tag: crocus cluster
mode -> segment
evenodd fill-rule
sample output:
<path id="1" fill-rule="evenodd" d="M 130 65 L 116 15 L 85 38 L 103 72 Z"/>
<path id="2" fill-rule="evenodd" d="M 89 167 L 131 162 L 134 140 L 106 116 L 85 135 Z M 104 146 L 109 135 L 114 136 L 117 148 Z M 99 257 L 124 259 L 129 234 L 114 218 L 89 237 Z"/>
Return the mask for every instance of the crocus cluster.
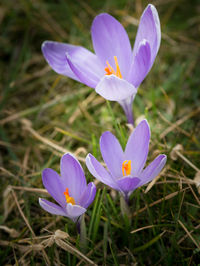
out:
<path id="1" fill-rule="evenodd" d="M 43 42 L 42 49 L 45 58 L 51 67 L 58 73 L 69 77 L 85 84 L 90 87 L 95 88 L 96 92 L 108 100 L 114 101 L 118 101 L 123 108 L 127 116 L 128 122 L 133 123 L 132 105 L 137 89 L 151 68 L 157 54 L 160 44 L 161 35 L 159 18 L 156 10 L 154 6 L 149 4 L 142 14 L 134 46 L 132 50 L 127 33 L 121 24 L 114 18 L 108 14 L 104 13 L 99 15 L 94 19 L 91 30 L 94 53 L 80 46 L 49 41 Z M 111 132 L 107 131 L 103 133 L 100 139 L 100 150 L 107 169 L 99 163 L 92 154 L 88 154 L 86 158 L 86 165 L 91 174 L 98 180 L 121 193 L 127 202 L 131 193 L 137 188 L 146 184 L 152 180 L 160 173 L 166 162 L 166 156 L 162 154 L 156 157 L 149 165 L 145 167 L 149 150 L 150 134 L 150 129 L 147 121 L 143 120 L 135 129 L 129 137 L 125 150 L 123 150 L 118 140 Z M 40 206 L 51 214 L 61 215 L 68 217 L 75 222 L 86 212 L 86 210 L 93 201 L 96 193 L 96 187 L 92 181 L 87 185 L 84 173 L 80 164 L 72 154 L 65 154 L 61 159 L 61 176 L 51 169 L 45 169 L 42 174 L 42 178 L 44 186 L 57 203 L 52 203 L 45 199 L 39 199 Z"/>
<path id="2" fill-rule="evenodd" d="M 129 123 L 133 124 L 132 103 L 137 92 L 137 89 L 148 73 L 152 66 L 159 49 L 161 37 L 160 23 L 157 11 L 153 5 L 149 4 L 144 11 L 141 17 L 133 49 L 131 47 L 130 41 L 124 28 L 115 18 L 108 14 L 104 13 L 96 16 L 92 24 L 91 31 L 93 46 L 95 54 L 83 47 L 79 46 L 51 41 L 45 41 L 42 46 L 42 51 L 45 58 L 49 65 L 58 73 L 69 77 L 95 89 L 97 93 L 106 99 L 112 101 L 117 101 L 123 107 Z"/>
<path id="3" fill-rule="evenodd" d="M 144 169 L 149 149 L 150 133 L 148 122 L 144 119 L 135 129 L 129 138 L 124 152 L 121 145 L 113 134 L 108 131 L 103 133 L 100 139 L 100 147 L 103 159 L 108 169 L 107 170 L 97 161 L 93 155 L 88 154 L 86 158 L 86 165 L 91 174 L 103 183 L 114 189 L 119 191 L 127 202 L 130 195 L 135 189 L 148 183 L 158 175 L 166 163 L 166 155 L 162 154 L 158 156 Z M 70 154 L 65 154 L 61 160 L 61 176 L 51 169 L 44 169 L 42 176 L 43 184 L 49 193 L 58 204 L 58 205 L 48 201 L 45 199 L 38 199 L 41 207 L 52 214 L 60 215 L 68 217 L 74 221 L 85 212 L 88 206 L 93 202 L 96 192 L 96 187 L 92 182 L 87 185 L 83 170 L 79 162 Z"/>

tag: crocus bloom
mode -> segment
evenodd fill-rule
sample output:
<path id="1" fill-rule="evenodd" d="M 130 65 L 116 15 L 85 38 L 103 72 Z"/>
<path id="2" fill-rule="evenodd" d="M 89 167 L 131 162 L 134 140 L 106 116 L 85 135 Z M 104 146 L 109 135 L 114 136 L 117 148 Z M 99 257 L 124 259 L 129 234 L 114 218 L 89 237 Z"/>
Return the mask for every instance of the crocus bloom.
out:
<path id="1" fill-rule="evenodd" d="M 122 25 L 113 17 L 109 14 L 103 13 L 95 17 L 91 30 L 92 40 L 95 54 L 80 46 L 49 41 L 45 41 L 42 46 L 42 51 L 46 60 L 53 69 L 58 73 L 69 77 L 85 84 L 90 87 L 95 88 L 96 92 L 106 99 L 113 101 L 118 101 L 124 110 L 129 123 L 133 123 L 132 107 L 132 103 L 139 86 L 151 68 L 157 54 L 160 44 L 161 37 L 159 16 L 156 9 L 153 5 L 149 4 L 144 11 L 141 18 L 133 50 L 126 32 Z"/>
<path id="2" fill-rule="evenodd" d="M 39 201 L 40 204 L 43 209 L 52 214 L 64 216 L 68 217 L 75 222 L 79 216 L 86 212 L 86 210 L 93 201 L 96 193 L 96 188 L 93 182 L 91 182 L 87 185 L 85 177 L 84 172 L 80 164 L 73 156 L 69 154 L 62 155 L 60 168 L 61 170 L 61 176 L 56 173 L 53 169 L 47 168 L 43 171 L 42 175 L 42 179 L 44 186 L 50 194 L 58 204 L 52 203 L 45 199 L 40 198 Z"/>
<path id="3" fill-rule="evenodd" d="M 126 146 L 125 151 L 123 151 L 121 145 L 113 134 L 108 131 L 103 133 L 100 139 L 100 147 L 102 156 L 105 163 L 108 169 L 108 171 L 97 161 L 93 155 L 88 154 L 86 158 L 86 164 L 88 168 L 92 175 L 105 184 L 121 192 L 127 201 L 130 194 L 137 188 L 149 182 L 157 176 L 160 172 L 164 166 L 166 162 L 166 155 L 162 154 L 158 156 L 144 169 L 147 158 L 149 148 L 150 134 L 150 129 L 147 121 L 143 120 L 135 129 L 129 138 Z"/>

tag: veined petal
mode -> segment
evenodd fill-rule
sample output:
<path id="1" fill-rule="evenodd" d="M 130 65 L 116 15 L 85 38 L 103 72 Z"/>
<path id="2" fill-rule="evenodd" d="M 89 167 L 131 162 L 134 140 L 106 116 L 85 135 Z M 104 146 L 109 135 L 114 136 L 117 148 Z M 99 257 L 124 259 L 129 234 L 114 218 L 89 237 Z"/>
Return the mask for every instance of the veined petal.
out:
<path id="1" fill-rule="evenodd" d="M 78 160 L 74 158 L 71 154 L 67 153 L 68 154 L 63 155 L 61 159 L 61 167 L 60 165 L 61 171 L 61 179 L 64 189 L 68 188 L 69 194 L 71 198 L 72 196 L 75 200 L 75 203 L 79 202 L 80 197 L 83 191 L 85 190 L 86 186 L 86 181 L 83 169 Z"/>
<path id="2" fill-rule="evenodd" d="M 131 160 L 131 175 L 134 176 L 139 176 L 145 164 L 147 157 L 149 148 L 150 134 L 150 129 L 147 121 L 143 120 L 135 129 L 131 135 L 130 136 L 127 143 L 125 151 L 125 156 L 126 160 Z"/>
<path id="3" fill-rule="evenodd" d="M 66 202 L 65 199 L 63 192 L 64 194 L 65 189 L 61 181 L 61 177 L 53 170 L 49 168 L 47 168 L 43 170 L 42 174 L 42 178 L 43 184 L 44 186 L 52 197 L 62 206 L 64 206 Z"/>
<path id="4" fill-rule="evenodd" d="M 93 182 L 90 182 L 85 190 L 82 195 L 79 202 L 79 205 L 87 209 L 90 204 L 92 203 L 95 197 L 96 193 L 96 187 Z"/>
<path id="5" fill-rule="evenodd" d="M 155 178 L 161 171 L 166 163 L 167 157 L 166 155 L 162 154 L 158 156 L 142 171 L 142 172 L 140 176 L 141 182 L 140 184 L 139 182 L 139 186 L 141 186 L 149 182 Z"/>
<path id="6" fill-rule="evenodd" d="M 103 75 L 104 75 L 103 66 L 102 66 L 100 61 L 97 56 L 85 49 L 84 53 L 82 50 L 82 56 L 78 61 L 72 56 L 68 53 L 66 53 L 66 59 L 70 67 L 73 72 L 78 78 L 80 81 L 90 87 L 95 88 L 98 83 Z"/>
<path id="7" fill-rule="evenodd" d="M 96 159 L 93 155 L 89 154 L 88 154 L 86 158 L 86 165 L 91 174 L 97 179 L 103 183 L 115 189 L 120 190 L 116 182 L 111 175 L 106 170 Z"/>
<path id="8" fill-rule="evenodd" d="M 71 68 L 68 63 L 67 56 L 71 59 L 73 65 L 78 68 L 80 72 L 85 71 L 84 73 L 86 76 L 89 72 L 92 78 L 96 80 L 96 85 L 100 78 L 103 74 L 103 67 L 100 62 L 97 56 L 88 50 L 80 46 L 50 41 L 45 41 L 42 45 L 42 51 L 45 58 L 48 63 L 53 69 L 55 71 L 59 74 L 61 74 L 82 82 L 76 74 Z"/>
<path id="9" fill-rule="evenodd" d="M 45 199 L 39 198 L 39 203 L 42 208 L 46 211 L 52 214 L 64 216 L 67 216 L 66 212 L 64 212 L 63 208 L 62 208 L 58 205 L 51 202 Z"/>
<path id="10" fill-rule="evenodd" d="M 64 75 L 71 78 L 76 80 L 79 81 L 78 77 L 75 75 L 69 66 L 67 62 L 66 56 L 66 52 L 70 53 L 71 54 L 75 54 L 75 51 L 78 55 L 77 51 L 80 50 L 78 49 L 82 50 L 82 48 L 78 46 L 62 43 L 51 41 L 44 41 L 42 45 L 42 51 L 45 58 L 47 62 L 51 67 L 53 70 L 59 74 Z"/>
<path id="11" fill-rule="evenodd" d="M 117 182 L 121 189 L 124 193 L 127 193 L 136 189 L 137 187 L 137 186 L 141 180 L 139 178 L 135 177 L 123 177 L 125 178 L 118 179 Z"/>
<path id="12" fill-rule="evenodd" d="M 125 98 L 131 97 L 137 93 L 137 89 L 130 83 L 123 79 L 119 78 L 114 75 L 105 75 L 98 84 L 95 90 L 96 90 L 96 92 L 106 99 L 112 101 L 121 101 L 127 99 Z"/>
<path id="13" fill-rule="evenodd" d="M 107 60 L 113 68 L 115 65 L 114 56 L 117 57 L 122 76 L 125 80 L 126 79 L 131 63 L 132 54 L 130 42 L 127 34 L 124 28 L 115 18 L 108 14 L 104 13 L 96 16 L 93 22 L 91 30 L 93 45 L 95 52 L 101 61 L 104 67 Z"/>
<path id="14" fill-rule="evenodd" d="M 137 53 L 140 45 L 140 43 L 143 39 L 147 40 L 150 46 L 151 50 L 151 63 L 150 67 L 151 67 L 154 61 L 160 46 L 161 37 L 161 33 L 159 17 L 156 8 L 151 4 L 149 4 L 144 11 L 141 17 L 139 26 L 134 46 L 133 53 L 134 57 Z"/>
<path id="15" fill-rule="evenodd" d="M 148 72 L 151 66 L 151 51 L 149 43 L 144 38 L 139 44 L 138 50 L 134 58 L 132 65 L 130 69 L 128 81 L 133 84 L 136 88 L 138 88 L 140 84 L 144 79 Z"/>
<path id="16" fill-rule="evenodd" d="M 87 211 L 86 210 L 86 209 L 78 205 L 73 205 L 70 203 L 66 205 L 66 208 L 67 214 L 69 217 L 69 218 L 73 219 L 80 216 Z"/>
<path id="17" fill-rule="evenodd" d="M 111 132 L 107 131 L 103 133 L 100 139 L 100 146 L 101 152 L 103 159 L 112 175 L 116 179 L 123 176 L 122 169 L 122 164 L 125 159 L 124 158 L 124 153 L 120 144 L 116 137 L 111 133 Z"/>

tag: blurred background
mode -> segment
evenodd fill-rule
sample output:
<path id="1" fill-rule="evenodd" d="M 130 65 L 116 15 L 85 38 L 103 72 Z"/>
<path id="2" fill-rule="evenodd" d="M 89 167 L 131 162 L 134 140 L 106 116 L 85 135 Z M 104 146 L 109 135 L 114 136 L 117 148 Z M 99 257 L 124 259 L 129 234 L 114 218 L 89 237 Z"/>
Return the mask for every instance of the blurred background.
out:
<path id="1" fill-rule="evenodd" d="M 119 20 L 127 31 L 133 46 L 140 17 L 148 3 L 154 4 L 158 11 L 161 23 L 162 37 L 160 49 L 152 69 L 140 87 L 133 105 L 134 114 L 138 120 L 145 116 L 150 123 L 152 132 L 151 149 L 155 152 L 150 155 L 149 160 L 153 159 L 158 153 L 166 153 L 169 159 L 166 173 L 176 184 L 172 182 L 163 187 L 159 186 L 153 189 L 154 193 L 143 201 L 151 202 L 183 188 L 184 181 L 178 177 L 194 179 L 199 166 L 200 96 L 200 0 L 154 0 L 150 2 L 143 0 L 109 0 L 105 1 L 51 0 L 47 1 L 37 0 L 1 0 L 0 5 L 0 120 L 0 164 L 1 186 L 0 225 L 17 230 L 15 237 L 4 228 L 0 227 L 1 240 L 9 242 L 0 242 L 3 249 L 0 253 L 1 265 L 21 262 L 22 253 L 14 245 L 14 239 L 21 239 L 30 236 L 18 208 L 8 190 L 8 186 L 35 188 L 43 188 L 41 180 L 41 170 L 47 166 L 59 171 L 60 156 L 67 151 L 74 152 L 82 162 L 89 151 L 101 159 L 98 144 L 101 133 L 109 129 L 116 134 L 116 124 L 120 126 L 126 137 L 128 136 L 128 129 L 126 125 L 126 118 L 118 103 L 108 103 L 91 89 L 66 77 L 58 75 L 48 66 L 41 53 L 41 45 L 43 41 L 50 40 L 84 46 L 93 52 L 90 29 L 94 17 L 101 12 L 107 12 Z M 144 265 L 160 265 L 173 262 L 173 258 L 177 255 L 178 265 L 195 265 L 199 257 L 199 227 L 195 229 L 200 220 L 199 211 L 199 194 L 195 187 L 191 190 L 188 184 L 189 190 L 182 218 L 194 233 L 197 245 L 189 238 L 184 242 L 177 243 L 186 233 L 183 228 L 176 228 L 173 241 L 169 233 L 157 249 L 161 253 L 158 254 L 150 249 L 144 249 L 147 253 L 152 252 L 148 259 L 139 252 L 135 260 Z M 50 230 L 54 231 L 64 226 L 62 222 L 55 223 L 55 218 L 45 213 L 38 205 L 38 193 L 25 191 L 18 188 L 15 192 L 20 206 L 36 234 L 42 234 L 40 229 L 53 222 Z M 167 205 L 162 205 L 162 218 L 166 224 L 180 216 L 183 200 L 182 196 Z M 100 264 L 114 265 L 115 259 L 110 255 L 101 259 L 101 250 L 92 258 Z M 135 237 L 135 243 L 139 246 L 151 240 L 151 234 Z M 122 248 L 127 257 L 117 262 L 132 266 L 130 251 Z M 142 215 L 138 220 L 144 221 L 143 226 L 154 223 L 159 209 L 159 207 L 147 222 Z M 180 144 L 179 150 L 189 163 L 176 154 L 171 153 L 176 144 Z M 40 262 L 40 259 L 32 259 L 32 264 Z M 105 225 L 101 223 L 100 236 Z M 68 265 L 73 265 L 72 260 L 68 259 Z M 112 254 L 112 248 L 105 254 Z M 98 237 L 93 243 L 99 243 Z M 117 234 L 116 241 L 121 238 Z M 116 253 L 120 251 L 114 246 Z"/>

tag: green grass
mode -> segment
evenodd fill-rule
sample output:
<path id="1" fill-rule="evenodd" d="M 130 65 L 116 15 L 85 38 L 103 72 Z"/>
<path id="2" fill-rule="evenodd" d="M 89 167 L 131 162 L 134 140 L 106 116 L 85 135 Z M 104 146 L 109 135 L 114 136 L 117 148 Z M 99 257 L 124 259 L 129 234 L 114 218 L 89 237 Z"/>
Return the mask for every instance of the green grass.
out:
<path id="1" fill-rule="evenodd" d="M 159 52 L 152 69 L 140 87 L 133 105 L 134 114 L 136 118 L 146 117 L 151 127 L 151 142 L 148 163 L 161 152 L 169 156 L 164 172 L 147 194 L 146 187 L 135 190 L 130 199 L 131 220 L 125 218 L 121 215 L 119 194 L 100 183 L 97 184 L 98 191 L 95 200 L 86 213 L 85 219 L 88 242 L 85 253 L 80 255 L 78 251 L 82 252 L 75 225 L 68 219 L 51 215 L 42 210 L 38 203 L 38 198 L 45 195 L 35 189 L 42 188 L 41 171 L 48 166 L 59 172 L 60 158 L 66 149 L 77 154 L 85 171 L 88 182 L 93 180 L 84 163 L 85 156 L 90 152 L 98 159 L 102 161 L 99 146 L 99 138 L 104 131 L 111 130 L 125 147 L 129 132 L 124 114 L 118 103 L 106 102 L 91 89 L 66 77 L 57 75 L 47 65 L 41 53 L 41 43 L 45 40 L 61 41 L 84 46 L 92 50 L 90 31 L 92 21 L 98 13 L 107 12 L 119 19 L 125 27 L 133 44 L 137 27 L 128 21 L 128 16 L 138 19 L 148 2 L 143 0 L 91 1 L 59 1 L 3 0 L 0 4 L 1 35 L 0 40 L 0 147 L 1 200 L 0 233 L 0 265 L 45 265 L 46 258 L 39 245 L 44 245 L 47 256 L 52 265 L 89 265 L 88 258 L 98 265 L 175 265 L 198 265 L 200 258 L 200 226 L 200 198 L 196 186 L 190 182 L 194 179 L 196 173 L 195 166 L 199 168 L 199 108 L 200 101 L 199 88 L 200 81 L 199 52 L 200 42 L 198 12 L 200 8 L 200 1 L 153 1 L 158 10 L 162 27 L 162 40 Z M 49 239 L 58 229 L 68 233 L 70 238 L 60 239 L 61 245 L 55 242 L 50 246 L 45 245 Z M 174 160 L 170 153 L 177 144 L 184 146 L 181 154 L 185 157 Z M 8 186 L 12 186 L 20 207 L 20 211 Z M 167 132 L 166 129 L 182 119 L 182 123 Z M 67 243 L 71 245 L 72 249 L 66 248 Z"/>

